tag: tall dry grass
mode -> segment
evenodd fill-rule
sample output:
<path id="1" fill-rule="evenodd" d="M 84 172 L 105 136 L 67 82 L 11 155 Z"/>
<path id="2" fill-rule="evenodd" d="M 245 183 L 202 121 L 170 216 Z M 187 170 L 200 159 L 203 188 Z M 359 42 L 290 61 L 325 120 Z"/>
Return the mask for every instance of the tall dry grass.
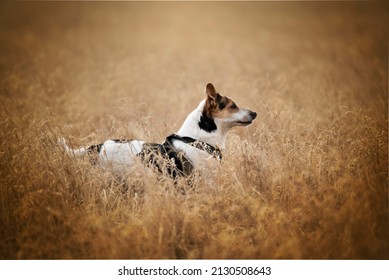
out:
<path id="1" fill-rule="evenodd" d="M 301 258 L 330 259 L 388 259 L 388 55 L 387 31 L 388 5 L 376 3 L 77 3 L 25 3 L 1 4 L 0 45 L 1 100 L 0 144 L 0 258 L 11 259 L 156 258 Z M 182 194 L 177 188 L 186 188 L 184 182 L 173 183 L 138 165 L 129 170 L 126 180 L 128 191 L 111 174 L 92 166 L 85 160 L 67 157 L 57 143 L 57 137 L 67 137 L 74 146 L 97 143 L 110 138 L 137 138 L 159 142 L 168 134 L 177 131 L 187 115 L 203 97 L 203 86 L 212 81 L 221 93 L 234 97 L 241 106 L 257 111 L 259 116 L 252 126 L 235 129 L 229 136 L 222 164 L 205 176 L 197 173 L 192 188 Z"/>

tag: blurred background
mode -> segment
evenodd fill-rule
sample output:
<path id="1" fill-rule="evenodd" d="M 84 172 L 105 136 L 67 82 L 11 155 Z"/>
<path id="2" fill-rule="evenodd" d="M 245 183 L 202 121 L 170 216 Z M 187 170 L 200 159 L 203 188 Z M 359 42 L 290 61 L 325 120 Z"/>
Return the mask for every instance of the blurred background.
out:
<path id="1" fill-rule="evenodd" d="M 325 95 L 335 96 L 339 100 L 352 98 L 357 106 L 385 114 L 387 107 L 387 97 L 384 93 L 387 85 L 387 25 L 388 5 L 374 2 L 214 2 L 210 3 L 180 2 L 91 2 L 30 2 L 2 4 L 0 35 L 2 102 L 9 110 L 22 109 L 27 121 L 50 111 L 67 123 L 75 123 L 81 118 L 94 123 L 103 112 L 118 113 L 107 108 L 124 105 L 146 113 L 158 126 L 169 120 L 169 127 L 177 130 L 185 117 L 203 97 L 203 88 L 207 82 L 213 82 L 221 93 L 234 97 L 243 106 L 260 107 L 260 101 L 274 101 L 283 109 L 292 108 L 300 111 L 309 105 L 319 109 L 332 107 Z M 15 103 L 10 103 L 11 96 Z"/>
<path id="2" fill-rule="evenodd" d="M 0 258 L 209 258 L 296 258 L 375 259 L 388 258 L 388 28 L 389 8 L 387 3 L 375 1 L 294 2 L 7 2 L 0 5 Z M 200 178 L 195 193 L 186 196 L 169 194 L 175 185 L 139 170 L 130 175 L 131 183 L 145 191 L 144 200 L 111 184 L 111 177 L 65 156 L 57 143 L 57 136 L 65 136 L 73 146 L 95 144 L 111 138 L 135 138 L 160 142 L 168 135 L 178 130 L 186 117 L 204 97 L 204 86 L 211 81 L 221 94 L 233 97 L 238 105 L 258 112 L 257 120 L 248 127 L 234 129 L 228 139 L 222 165 L 212 180 Z"/>

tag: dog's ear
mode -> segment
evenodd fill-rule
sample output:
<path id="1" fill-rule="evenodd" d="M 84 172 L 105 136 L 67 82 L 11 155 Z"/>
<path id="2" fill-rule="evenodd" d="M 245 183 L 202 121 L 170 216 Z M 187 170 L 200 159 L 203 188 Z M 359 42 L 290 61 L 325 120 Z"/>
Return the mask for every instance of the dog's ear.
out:
<path id="1" fill-rule="evenodd" d="M 217 93 L 215 88 L 212 83 L 209 83 L 206 85 L 205 92 L 207 96 L 207 99 L 212 103 L 210 104 L 215 104 L 218 96 L 219 94 Z"/>

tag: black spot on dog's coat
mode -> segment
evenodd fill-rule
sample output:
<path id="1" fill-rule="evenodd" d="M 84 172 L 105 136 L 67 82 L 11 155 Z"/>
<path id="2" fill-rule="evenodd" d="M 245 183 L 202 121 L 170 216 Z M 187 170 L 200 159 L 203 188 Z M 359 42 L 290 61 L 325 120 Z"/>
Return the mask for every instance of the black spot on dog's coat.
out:
<path id="1" fill-rule="evenodd" d="M 219 110 L 223 110 L 226 106 L 227 102 L 223 101 L 220 101 L 218 104 L 218 106 Z"/>
<path id="2" fill-rule="evenodd" d="M 86 150 L 88 150 L 88 154 L 99 153 L 100 153 L 101 149 L 103 145 L 104 144 L 95 144 L 97 145 L 92 145 Z"/>
<path id="3" fill-rule="evenodd" d="M 200 128 L 208 132 L 212 132 L 216 130 L 217 130 L 217 128 L 216 124 L 213 119 L 203 114 L 200 118 L 199 125 Z"/>
<path id="4" fill-rule="evenodd" d="M 216 98 L 217 105 L 219 110 L 223 110 L 226 106 L 228 101 L 227 98 L 218 94 L 217 99 Z"/>
<path id="5" fill-rule="evenodd" d="M 114 139 L 111 141 L 114 141 L 116 143 L 128 143 L 132 141 L 133 140 L 123 139 Z"/>
<path id="6" fill-rule="evenodd" d="M 88 153 L 91 164 L 95 165 L 96 163 L 97 165 L 99 155 L 102 148 L 103 144 L 95 144 L 97 145 L 93 145 L 89 147 L 88 146 L 87 153 Z"/>

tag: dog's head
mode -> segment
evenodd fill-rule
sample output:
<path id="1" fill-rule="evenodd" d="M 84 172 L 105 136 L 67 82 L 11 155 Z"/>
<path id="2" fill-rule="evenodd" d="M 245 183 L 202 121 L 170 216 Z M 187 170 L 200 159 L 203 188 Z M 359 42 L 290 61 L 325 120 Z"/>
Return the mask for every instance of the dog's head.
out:
<path id="1" fill-rule="evenodd" d="M 213 84 L 210 83 L 206 85 L 205 91 L 206 95 L 206 100 L 204 106 L 202 115 L 199 124 L 201 129 L 211 132 L 219 128 L 228 129 L 235 126 L 246 126 L 252 123 L 256 117 L 257 113 L 250 110 L 238 107 L 236 103 L 231 97 L 223 96 L 217 92 Z"/>

